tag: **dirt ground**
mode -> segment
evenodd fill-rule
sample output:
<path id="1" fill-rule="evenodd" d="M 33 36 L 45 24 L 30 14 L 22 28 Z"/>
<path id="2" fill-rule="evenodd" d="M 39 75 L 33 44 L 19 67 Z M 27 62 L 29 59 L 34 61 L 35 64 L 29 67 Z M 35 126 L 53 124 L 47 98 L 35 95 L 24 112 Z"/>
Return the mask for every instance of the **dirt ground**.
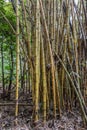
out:
<path id="1" fill-rule="evenodd" d="M 62 112 L 61 117 L 60 118 L 57 114 L 57 117 L 54 121 L 53 116 L 53 114 L 51 110 L 49 111 L 50 115 L 48 118 L 49 119 L 44 125 L 41 119 L 37 122 L 33 123 L 32 116 L 32 111 L 33 113 L 32 106 L 32 102 L 31 95 L 29 94 L 25 96 L 26 95 L 19 94 L 23 96 L 20 96 L 19 101 L 21 103 L 29 103 L 29 106 L 19 106 L 19 114 L 17 118 L 18 118 L 18 124 L 19 125 L 15 126 L 15 105 L 13 106 L 14 105 L 4 106 L 0 106 L 0 130 L 87 130 L 87 126 L 86 125 L 85 126 L 81 117 L 81 112 L 80 114 L 79 108 L 73 108 L 73 110 L 72 111 L 68 111 L 66 110 Z M 6 100 L 2 101 L 0 98 L 0 103 L 10 103 L 7 100 L 5 101 Z M 15 98 L 12 93 L 11 99 L 15 99 Z M 12 102 L 11 100 L 10 102 Z M 42 117 L 40 118 L 42 119 Z"/>
<path id="2" fill-rule="evenodd" d="M 83 123 L 84 124 L 81 117 L 80 113 L 76 110 L 74 108 L 73 112 L 64 112 L 61 117 L 57 117 L 57 119 L 55 120 L 51 119 L 51 116 L 49 121 L 47 121 L 44 125 L 42 121 L 42 120 L 37 121 L 39 122 L 33 123 L 32 119 L 31 110 L 29 110 L 28 106 L 26 107 L 20 107 L 19 110 L 20 112 L 18 118 L 18 124 L 19 125 L 15 126 L 15 121 L 14 112 L 15 108 L 12 106 L 3 106 L 5 107 L 0 107 L 0 130 L 87 130 L 87 126 L 85 125 L 84 127 Z"/>

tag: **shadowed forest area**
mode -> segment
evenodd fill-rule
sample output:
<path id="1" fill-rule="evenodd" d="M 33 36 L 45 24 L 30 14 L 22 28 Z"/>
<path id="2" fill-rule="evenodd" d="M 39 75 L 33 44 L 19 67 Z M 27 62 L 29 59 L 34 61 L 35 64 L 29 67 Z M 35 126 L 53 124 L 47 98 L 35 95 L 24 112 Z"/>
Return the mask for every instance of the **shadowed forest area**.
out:
<path id="1" fill-rule="evenodd" d="M 87 0 L 0 0 L 0 130 L 87 130 Z"/>

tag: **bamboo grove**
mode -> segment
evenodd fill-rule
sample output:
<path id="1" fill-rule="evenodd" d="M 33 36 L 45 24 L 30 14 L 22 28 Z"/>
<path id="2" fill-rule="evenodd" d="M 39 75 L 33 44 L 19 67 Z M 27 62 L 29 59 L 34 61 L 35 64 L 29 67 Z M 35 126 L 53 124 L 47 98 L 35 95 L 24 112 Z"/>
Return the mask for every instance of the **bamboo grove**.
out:
<path id="1" fill-rule="evenodd" d="M 79 111 L 81 111 L 83 120 L 87 123 L 87 64 L 87 12 L 86 14 L 87 6 L 87 0 L 78 0 L 78 4 L 73 0 L 17 0 L 16 1 L 10 0 L 14 10 L 14 12 L 16 15 L 16 30 L 10 25 L 16 36 L 16 94 L 16 107 L 15 112 L 16 118 L 18 115 L 18 100 L 20 87 L 25 93 L 32 95 L 33 109 L 32 116 L 35 122 L 42 118 L 44 122 L 49 119 L 50 111 L 52 112 L 54 119 L 59 115 L 61 118 L 61 114 L 66 110 L 72 111 L 73 107 L 79 107 Z M 21 80 L 18 79 L 21 74 Z M 22 82 L 26 82 L 25 86 Z"/>

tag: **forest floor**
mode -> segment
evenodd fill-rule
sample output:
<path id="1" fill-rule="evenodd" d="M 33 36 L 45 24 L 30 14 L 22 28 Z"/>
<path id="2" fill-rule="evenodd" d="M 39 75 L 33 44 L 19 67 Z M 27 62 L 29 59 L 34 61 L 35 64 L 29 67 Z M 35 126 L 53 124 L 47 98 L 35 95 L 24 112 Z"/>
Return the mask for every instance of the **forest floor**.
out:
<path id="1" fill-rule="evenodd" d="M 43 124 L 42 120 L 37 121 L 39 122 L 33 123 L 32 118 L 32 105 L 30 106 L 19 106 L 19 111 L 18 122 L 18 126 L 15 126 L 15 116 L 14 118 L 15 112 L 15 106 L 11 105 L 8 106 L 0 106 L 0 130 L 87 130 L 87 126 L 84 126 L 83 123 L 81 116 L 81 114 L 78 110 L 78 109 L 73 108 L 73 110 L 71 111 L 66 111 L 62 112 L 62 116 L 61 117 L 57 117 L 57 119 L 55 120 L 53 120 L 52 115 L 50 116 L 48 121 L 44 124 Z M 19 100 L 19 102 L 25 103 L 23 101 L 24 97 L 22 96 Z M 4 101 L 0 100 L 0 103 L 7 103 L 7 101 Z M 30 102 L 31 105 L 31 100 L 28 99 L 28 97 L 27 97 L 27 101 L 29 101 L 28 103 Z M 11 100 L 10 102 L 12 102 Z M 25 99 L 26 101 L 26 98 Z"/>

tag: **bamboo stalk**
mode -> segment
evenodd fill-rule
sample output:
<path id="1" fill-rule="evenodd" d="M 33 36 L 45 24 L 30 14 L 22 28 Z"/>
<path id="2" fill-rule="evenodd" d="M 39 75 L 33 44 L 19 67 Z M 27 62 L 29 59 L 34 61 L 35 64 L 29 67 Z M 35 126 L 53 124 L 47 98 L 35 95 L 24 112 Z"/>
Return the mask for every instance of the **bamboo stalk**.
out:
<path id="1" fill-rule="evenodd" d="M 45 124 L 46 120 L 46 110 L 47 104 L 46 100 L 47 96 L 47 88 L 46 75 L 45 61 L 44 49 L 43 44 L 43 40 L 41 36 L 41 51 L 42 65 L 42 75 L 43 89 L 43 111 L 44 121 Z"/>
<path id="2" fill-rule="evenodd" d="M 17 126 L 18 122 L 18 118 L 17 120 L 18 112 L 18 96 L 19 82 L 19 7 L 18 0 L 16 0 L 16 105 L 15 114 L 16 118 L 15 122 Z"/>
<path id="3" fill-rule="evenodd" d="M 36 37 L 35 41 L 36 39 L 35 43 L 36 41 L 35 46 L 35 56 L 36 54 L 35 61 L 35 121 L 38 121 L 38 117 L 39 103 L 39 90 L 40 76 L 40 5 L 38 0 L 36 2 L 36 35 L 35 33 Z"/>
<path id="4" fill-rule="evenodd" d="M 12 103 L 14 102 L 10 103 L 0 103 L 0 106 L 13 106 L 14 105 L 15 107 L 16 103 Z M 31 106 L 32 109 L 32 105 L 31 105 L 27 103 L 18 103 L 19 106 Z"/>

